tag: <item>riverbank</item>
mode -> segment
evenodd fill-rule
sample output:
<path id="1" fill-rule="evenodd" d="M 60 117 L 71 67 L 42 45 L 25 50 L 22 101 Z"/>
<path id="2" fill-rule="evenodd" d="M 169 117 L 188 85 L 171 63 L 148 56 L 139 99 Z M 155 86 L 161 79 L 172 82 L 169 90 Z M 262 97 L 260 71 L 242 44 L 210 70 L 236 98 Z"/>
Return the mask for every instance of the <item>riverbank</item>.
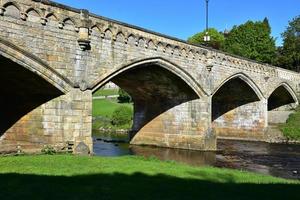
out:
<path id="1" fill-rule="evenodd" d="M 92 112 L 93 117 L 93 121 L 92 128 L 95 130 L 109 130 L 113 131 L 124 130 L 128 130 L 131 128 L 132 124 L 132 120 L 128 120 L 131 122 L 120 125 L 113 124 L 114 117 L 113 119 L 114 112 L 122 107 L 126 107 L 129 111 L 129 113 L 125 113 L 126 115 L 125 117 L 123 112 L 123 116 L 126 118 L 131 119 L 133 115 L 133 107 L 132 103 L 118 103 L 118 99 L 94 99 L 93 102 L 93 114 Z M 122 112 L 119 116 L 122 117 Z"/>
<path id="2" fill-rule="evenodd" d="M 280 125 L 280 129 L 283 133 L 283 134 L 288 140 L 292 140 L 300 142 L 300 107 L 298 107 L 295 111 L 295 113 L 291 114 L 288 119 L 287 122 L 287 123 Z"/>
<path id="3" fill-rule="evenodd" d="M 222 169 L 207 167 L 200 168 L 171 162 L 163 162 L 152 158 L 148 159 L 141 157 L 129 156 L 114 158 L 92 157 L 82 157 L 67 155 L 60 155 L 56 156 L 32 156 L 10 157 L 0 157 L 0 187 L 1 191 L 0 196 L 0 200 L 13 199 L 114 199 L 192 199 L 264 199 L 297 199 L 300 188 L 300 182 L 288 180 L 234 170 Z"/>

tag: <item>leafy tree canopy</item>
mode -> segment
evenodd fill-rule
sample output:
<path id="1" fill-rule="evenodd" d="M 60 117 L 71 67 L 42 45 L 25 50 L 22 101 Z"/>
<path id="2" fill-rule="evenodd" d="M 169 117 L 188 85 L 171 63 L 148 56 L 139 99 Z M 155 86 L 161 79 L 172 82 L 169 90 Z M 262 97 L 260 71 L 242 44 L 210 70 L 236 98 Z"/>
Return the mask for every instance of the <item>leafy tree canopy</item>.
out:
<path id="1" fill-rule="evenodd" d="M 273 64 L 276 53 L 275 39 L 271 35 L 271 29 L 267 17 L 262 21 L 256 21 L 258 22 L 249 21 L 244 24 L 238 26 L 234 26 L 227 36 L 225 41 L 223 50 L 230 53 L 251 59 L 258 61 Z"/>
<path id="2" fill-rule="evenodd" d="M 223 34 L 218 32 L 216 29 L 212 28 L 208 29 L 208 34 L 210 37 L 210 42 L 208 42 L 208 43 L 204 41 L 204 37 L 206 34 L 206 30 L 202 32 L 198 33 L 193 36 L 189 38 L 188 37 L 188 42 L 193 44 L 206 45 L 213 48 L 217 49 L 221 49 L 223 45 L 225 39 Z"/>
<path id="3" fill-rule="evenodd" d="M 128 103 L 132 102 L 132 99 L 130 95 L 124 90 L 120 88 L 118 92 L 119 96 L 118 99 L 119 103 Z"/>
<path id="4" fill-rule="evenodd" d="M 292 21 L 290 21 L 288 26 L 286 30 L 282 35 L 284 43 L 283 42 L 283 47 L 279 48 L 278 51 L 278 59 L 276 64 L 280 66 L 281 67 L 293 70 L 300 72 L 300 16 L 297 16 L 299 17 L 295 17 Z"/>

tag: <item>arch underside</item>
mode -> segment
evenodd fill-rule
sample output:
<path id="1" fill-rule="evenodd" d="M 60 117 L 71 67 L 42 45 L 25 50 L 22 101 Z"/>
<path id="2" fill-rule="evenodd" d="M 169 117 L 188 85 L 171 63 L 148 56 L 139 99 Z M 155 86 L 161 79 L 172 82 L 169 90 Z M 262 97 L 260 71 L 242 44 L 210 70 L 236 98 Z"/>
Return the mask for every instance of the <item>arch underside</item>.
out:
<path id="1" fill-rule="evenodd" d="M 290 115 L 290 114 L 294 112 L 294 108 L 298 105 L 298 101 L 296 95 L 293 91 L 286 83 L 282 84 L 274 90 L 268 99 L 268 120 L 269 124 L 277 124 L 286 123 L 287 120 Z"/>
<path id="2" fill-rule="evenodd" d="M 268 99 L 268 109 L 269 111 L 280 108 L 280 107 L 285 106 L 290 106 L 291 109 L 292 107 L 291 103 L 292 104 L 296 104 L 298 102 L 295 96 L 297 95 L 291 93 L 292 90 L 288 90 L 284 85 L 282 85 L 280 86 L 274 90 Z"/>
<path id="3" fill-rule="evenodd" d="M 144 144 L 177 148 L 196 149 L 205 149 L 203 139 L 205 132 L 208 128 L 208 120 L 201 116 L 203 113 L 200 108 L 203 101 L 191 87 L 191 86 L 180 77 L 167 69 L 154 62 L 137 65 L 122 72 L 107 81 L 111 81 L 129 93 L 133 99 L 134 105 L 134 113 L 131 140 L 131 144 Z M 214 149 L 216 147 L 212 145 Z"/>
<path id="4" fill-rule="evenodd" d="M 10 140 L 8 139 L 17 140 L 21 138 L 31 130 L 30 134 L 34 134 L 35 129 L 30 129 L 29 122 L 39 121 L 42 117 L 42 113 L 31 115 L 26 115 L 41 105 L 63 94 L 61 91 L 45 80 L 41 77 L 18 64 L 0 55 L 0 82 L 1 86 L 0 111 L 0 136 L 3 136 L 10 128 L 10 133 L 5 135 L 5 139 Z M 25 116 L 29 117 L 20 123 L 19 120 Z"/>
<path id="5" fill-rule="evenodd" d="M 246 82 L 244 77 L 235 76 L 223 84 L 212 97 L 212 124 L 215 131 L 218 137 L 248 139 L 262 139 L 265 126 L 265 115 L 264 102 L 260 99 L 260 95 L 255 92 L 259 90 L 250 86 L 248 82 Z"/>

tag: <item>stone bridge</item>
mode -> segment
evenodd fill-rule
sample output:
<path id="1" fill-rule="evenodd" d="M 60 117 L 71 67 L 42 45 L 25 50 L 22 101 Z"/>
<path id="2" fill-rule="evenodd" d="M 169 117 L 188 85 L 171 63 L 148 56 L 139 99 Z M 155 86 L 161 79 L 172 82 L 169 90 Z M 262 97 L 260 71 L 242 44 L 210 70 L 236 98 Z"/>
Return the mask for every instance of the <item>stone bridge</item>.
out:
<path id="1" fill-rule="evenodd" d="M 0 151 L 22 150 L 26 151 L 39 150 L 47 144 L 61 150 L 70 148 L 74 150 L 80 143 L 92 150 L 92 93 L 111 81 L 123 88 L 134 98 L 134 123 L 130 143 L 199 150 L 216 150 L 216 137 L 243 139 L 265 140 L 265 135 L 269 122 L 276 123 L 284 114 L 297 105 L 300 91 L 300 74 L 249 60 L 204 47 L 191 45 L 181 40 L 92 14 L 85 10 L 79 10 L 45 0 L 0 0 L 0 81 L 2 86 L 0 104 Z"/>

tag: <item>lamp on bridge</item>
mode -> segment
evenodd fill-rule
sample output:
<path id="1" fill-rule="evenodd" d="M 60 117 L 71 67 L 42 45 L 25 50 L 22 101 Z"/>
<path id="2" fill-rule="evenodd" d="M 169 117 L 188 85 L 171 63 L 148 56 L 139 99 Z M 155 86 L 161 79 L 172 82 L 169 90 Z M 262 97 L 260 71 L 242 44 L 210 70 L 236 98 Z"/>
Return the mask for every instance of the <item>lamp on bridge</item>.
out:
<path id="1" fill-rule="evenodd" d="M 207 31 L 209 31 L 208 28 L 209 30 L 208 26 L 209 28 L 208 23 L 208 16 L 209 18 L 208 14 L 208 10 L 209 0 L 205 0 L 206 2 L 206 32 L 204 38 L 204 42 L 208 43 L 210 40 L 209 32 Z"/>

